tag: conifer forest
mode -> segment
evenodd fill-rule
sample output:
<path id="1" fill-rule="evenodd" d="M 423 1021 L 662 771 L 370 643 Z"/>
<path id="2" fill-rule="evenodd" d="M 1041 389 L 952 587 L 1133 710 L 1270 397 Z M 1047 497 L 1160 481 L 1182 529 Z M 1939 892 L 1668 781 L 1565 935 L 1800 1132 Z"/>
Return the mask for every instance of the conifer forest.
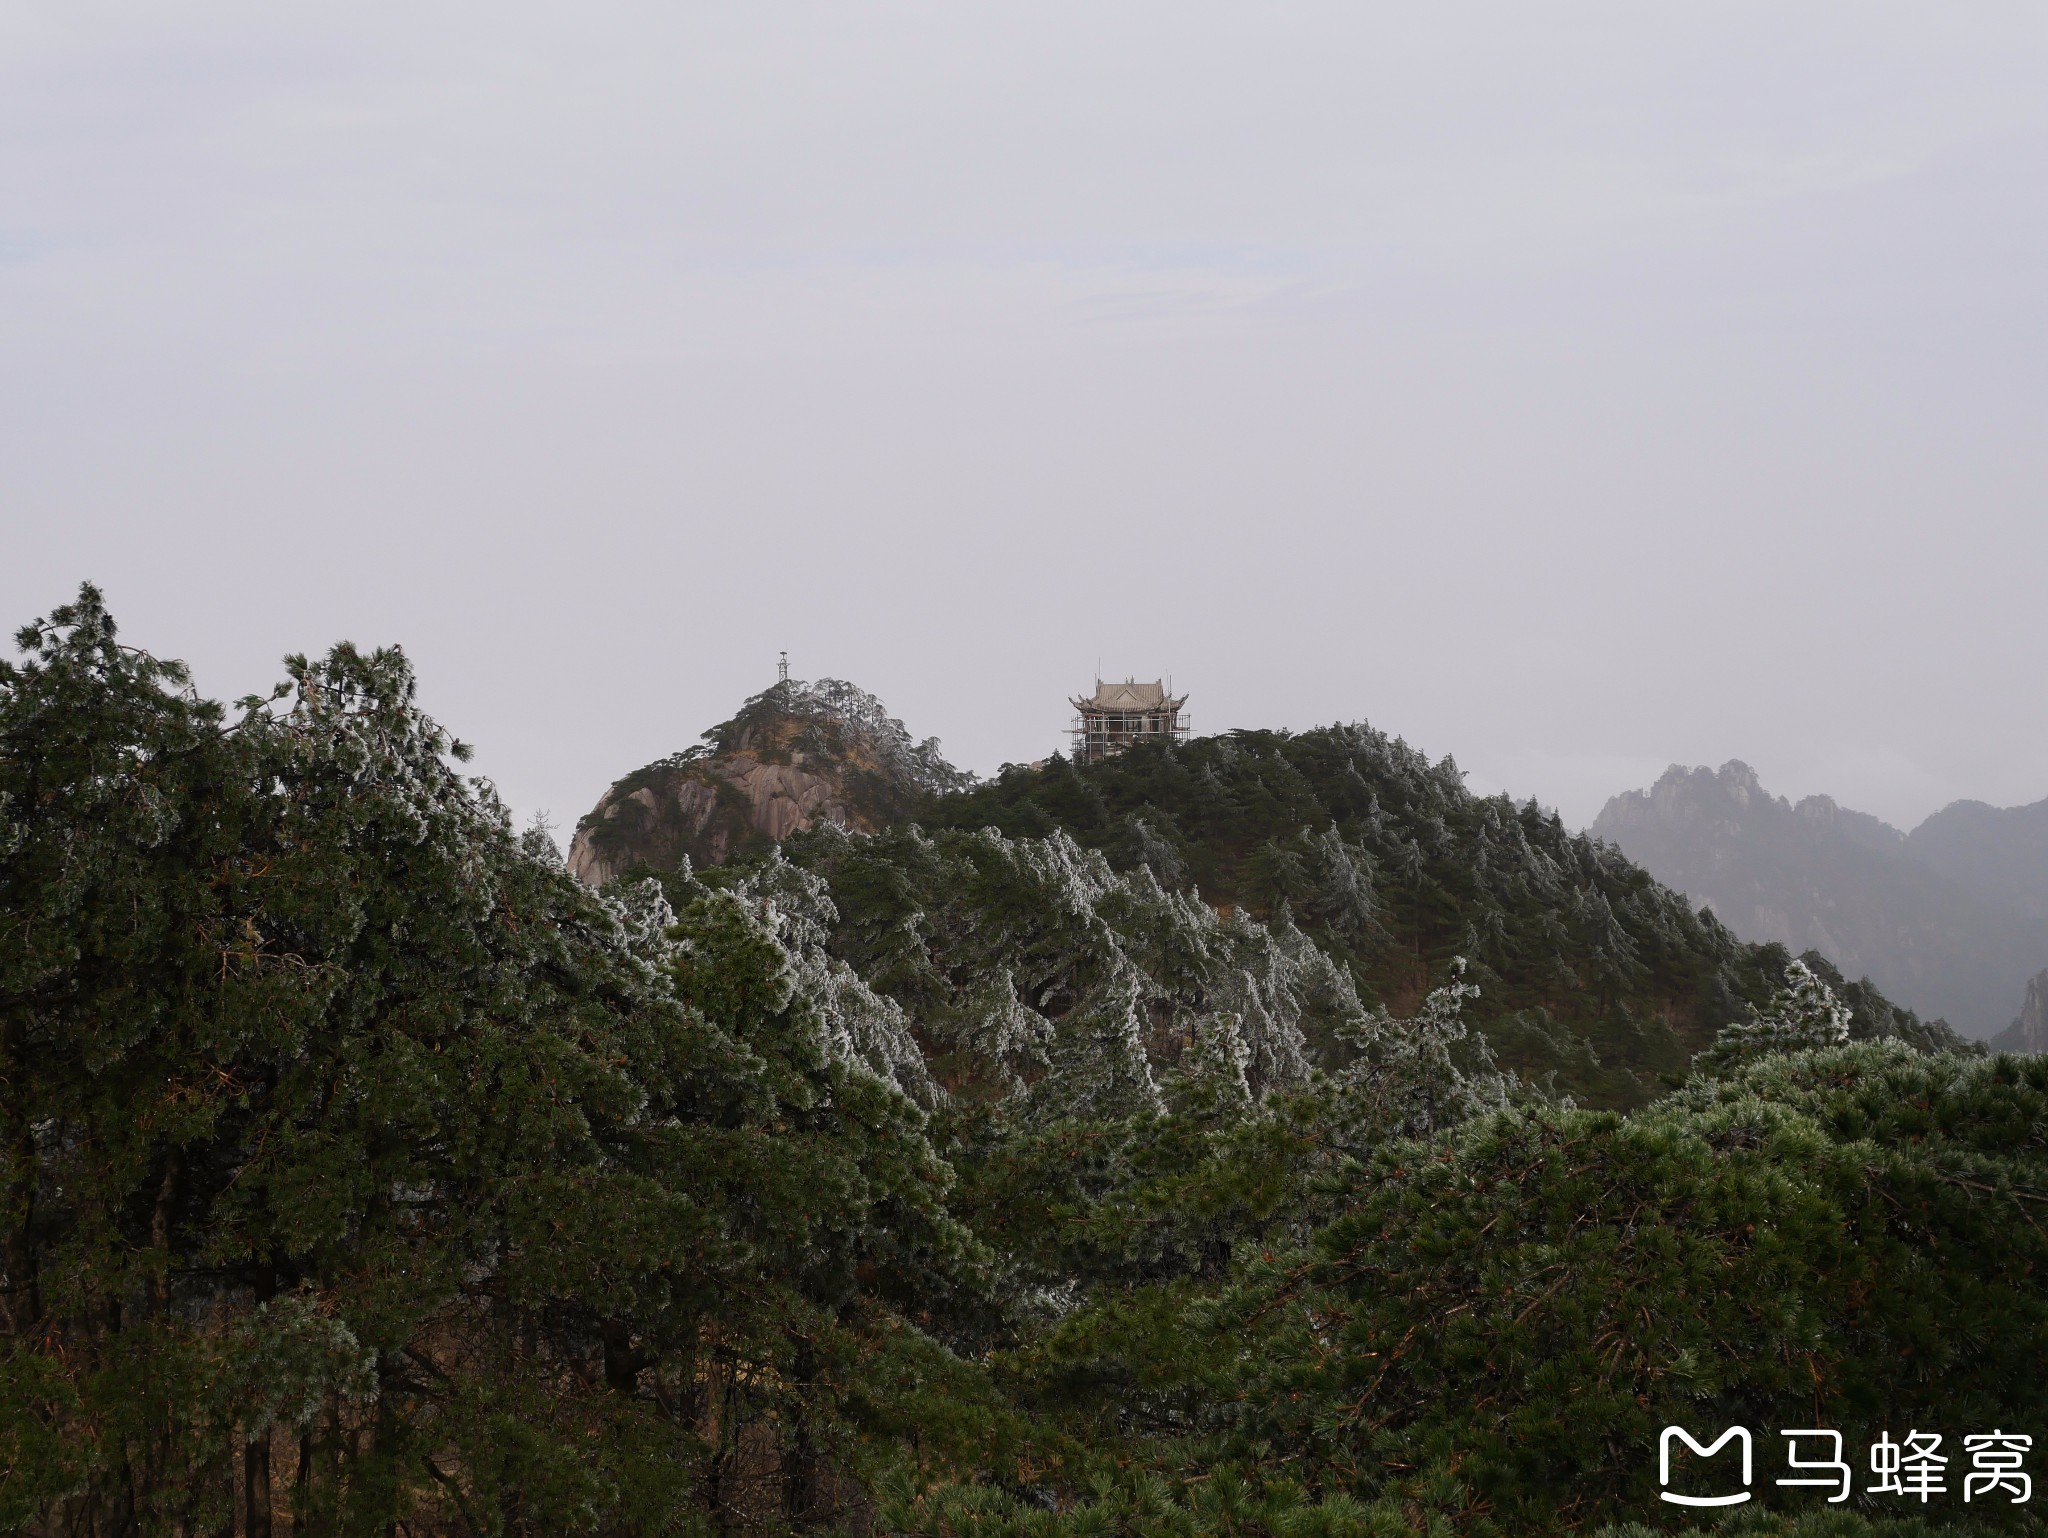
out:
<path id="1" fill-rule="evenodd" d="M 596 887 L 573 876 L 547 827 L 519 827 L 389 649 L 290 657 L 273 693 L 223 705 L 123 631 L 93 588 L 20 631 L 0 696 L 0 1533 L 50 1538 L 655 1538 L 1301 1538 L 1690 1533 L 1850 1538 L 2037 1531 L 2048 1452 L 2048 1058 L 1991 1053 L 1811 955 L 1747 943 L 1604 844 L 1364 724 L 1226 734 L 968 780 L 926 752 L 869 831 L 822 821 L 714 864 L 642 862 Z M 861 698 L 832 706 L 886 746 L 892 725 Z M 746 709 L 795 711 L 801 690 L 780 683 Z"/>

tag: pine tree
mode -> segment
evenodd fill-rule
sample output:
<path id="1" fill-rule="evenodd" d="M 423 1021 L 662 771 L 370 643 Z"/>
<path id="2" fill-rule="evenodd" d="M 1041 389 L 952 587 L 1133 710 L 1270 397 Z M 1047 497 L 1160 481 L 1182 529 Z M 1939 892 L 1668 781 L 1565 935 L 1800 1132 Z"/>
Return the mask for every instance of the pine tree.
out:
<path id="1" fill-rule="evenodd" d="M 1498 1070 L 1485 1037 L 1470 1032 L 1462 1017 L 1463 1004 L 1481 990 L 1464 980 L 1464 958 L 1455 958 L 1450 981 L 1430 993 L 1413 1019 L 1397 1020 L 1382 1006 L 1344 1034 L 1356 1056 L 1335 1075 L 1326 1112 L 1333 1145 L 1357 1157 L 1369 1157 L 1378 1146 L 1396 1139 L 1429 1136 L 1508 1103 L 1520 1081 Z"/>
<path id="2" fill-rule="evenodd" d="M 740 1520 L 825 1521 L 865 1452 L 853 1426 L 913 1413 L 901 1385 L 947 1381 L 949 1356 L 910 1316 L 939 1317 L 973 1291 L 974 1246 L 943 1208 L 950 1175 L 925 1136 L 925 1116 L 784 943 L 768 901 L 710 892 L 675 915 L 657 889 L 596 896 L 523 845 L 487 788 L 457 772 L 461 748 L 418 710 L 404 657 L 340 647 L 233 716 L 192 696 L 181 670 L 121 646 L 98 595 L 90 590 L 21 637 L 27 659 L 0 672 L 0 1040 L 6 1206 L 0 1214 L 0 1532 L 33 1525 L 97 1533 L 255 1531 L 286 1510 L 296 1531 L 673 1532 Z"/>
<path id="3" fill-rule="evenodd" d="M 1724 1026 L 1711 1047 L 1695 1059 L 1695 1072 L 1722 1073 L 1765 1054 L 1813 1050 L 1842 1044 L 1850 1038 L 1851 1011 L 1804 961 L 1793 958 L 1786 967 L 1783 982 L 1762 1010 L 1752 1010 L 1749 1018 Z"/>

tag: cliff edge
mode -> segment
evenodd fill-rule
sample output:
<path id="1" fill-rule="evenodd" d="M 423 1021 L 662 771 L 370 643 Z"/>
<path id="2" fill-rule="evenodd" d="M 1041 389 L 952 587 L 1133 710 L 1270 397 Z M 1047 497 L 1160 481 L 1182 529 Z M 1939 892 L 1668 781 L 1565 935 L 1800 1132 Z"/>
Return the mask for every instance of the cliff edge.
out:
<path id="1" fill-rule="evenodd" d="M 1992 1041 L 1991 1045 L 1996 1050 L 2036 1054 L 2048 1053 L 2048 969 L 2029 979 L 2020 1015 L 2007 1029 Z"/>

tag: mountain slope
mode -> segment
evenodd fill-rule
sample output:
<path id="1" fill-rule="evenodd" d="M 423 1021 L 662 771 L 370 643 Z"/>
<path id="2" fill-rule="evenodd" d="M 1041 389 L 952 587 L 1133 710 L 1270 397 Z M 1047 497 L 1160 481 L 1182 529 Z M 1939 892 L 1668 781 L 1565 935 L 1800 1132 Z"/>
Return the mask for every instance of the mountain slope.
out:
<path id="1" fill-rule="evenodd" d="M 1173 746 L 1151 743 L 1082 767 L 1059 757 L 974 786 L 850 685 L 782 685 L 754 697 L 699 748 L 622 778 L 577 829 L 571 867 L 593 885 L 637 868 L 659 873 L 729 864 L 737 881 L 776 849 L 829 887 L 819 910 L 832 955 L 894 1001 L 942 1054 L 960 1015 L 971 1034 L 1031 1014 L 1030 1031 L 1057 1033 L 1094 978 L 1125 978 L 1090 1006 L 1114 1035 L 1131 1009 L 1137 1036 L 1187 1034 L 1174 1020 L 1206 1018 L 1232 990 L 1215 959 L 1231 948 L 1191 918 L 1111 920 L 1124 936 L 1069 943 L 1111 909 L 1152 913 L 1151 899 L 1102 886 L 1110 870 L 1258 926 L 1242 943 L 1262 955 L 1295 957 L 1293 937 L 1333 963 L 1362 1006 L 1407 1015 L 1463 961 L 1480 992 L 1468 1011 L 1503 1063 L 1531 1079 L 1550 1074 L 1580 1101 L 1621 1108 L 1653 1098 L 1727 1024 L 1767 997 L 1790 957 L 1786 949 L 1750 946 L 1606 843 L 1567 831 L 1555 814 L 1468 792 L 1461 772 L 1361 723 L 1300 733 L 1243 731 Z M 1813 958 L 1855 1011 L 1857 1034 L 1934 1041 L 1944 1036 Z M 1311 1054 L 1326 1066 L 1344 1057 L 1335 1035 L 1309 1030 Z M 1082 874 L 1081 851 L 1106 859 L 1105 876 Z M 832 830 L 891 835 L 874 842 L 825 836 Z M 1266 1003 L 1241 1013 L 1252 1041 Z M 1150 949 L 1160 959 L 1127 967 L 1119 958 Z M 1006 976 L 1010 1004 L 987 995 Z M 1007 844 L 964 844 L 994 830 Z"/>
<path id="2" fill-rule="evenodd" d="M 1887 994 L 1928 1015 L 1941 1015 L 1972 1036 L 1988 1037 L 2010 1020 L 2028 979 L 2048 958 L 2048 864 L 2037 871 L 2025 835 L 2033 831 L 2034 807 L 2006 811 L 1960 802 L 1908 834 L 1818 795 L 1793 803 L 1767 793 L 1750 766 L 1733 760 L 1718 771 L 1673 766 L 1649 789 L 1612 797 L 1591 828 L 1668 884 L 1711 906 L 1718 917 L 1745 939 L 1819 951 L 1850 975 L 1867 975 Z M 2031 887 L 2041 895 L 2031 912 L 2024 903 Z"/>
<path id="3" fill-rule="evenodd" d="M 1145 867 L 1168 889 L 1193 889 L 1226 911 L 1242 907 L 1267 922 L 1287 918 L 1348 969 L 1364 999 L 1404 1013 L 1463 956 L 1482 992 L 1469 1008 L 1505 1062 L 1532 1076 L 1551 1071 L 1581 1100 L 1624 1106 L 1648 1098 L 1721 1028 L 1767 994 L 1789 958 L 1782 948 L 1748 946 L 1607 843 L 1567 832 L 1554 813 L 1470 793 L 1450 758 L 1437 762 L 1361 723 L 1299 733 L 1242 731 L 1172 747 L 1144 745 L 1102 763 L 1077 767 L 1057 757 L 1040 769 L 1010 768 L 986 785 L 929 800 L 918 815 L 926 828 L 997 829 L 1014 839 L 1064 833 L 1126 871 Z M 1856 1034 L 1945 1037 L 1821 962 L 1825 974 L 1857 1011 Z"/>
<path id="4" fill-rule="evenodd" d="M 839 679 L 811 683 L 787 679 L 747 700 L 733 718 L 705 732 L 702 744 L 643 767 L 614 783 L 578 825 L 568 857 L 572 872 L 594 886 L 638 865 L 671 871 L 687 860 L 700 868 L 769 848 L 782 838 L 822 821 L 856 831 L 872 831 L 906 816 L 925 794 L 962 786 L 971 780 L 942 759 L 935 738 L 916 744 L 874 697 Z"/>

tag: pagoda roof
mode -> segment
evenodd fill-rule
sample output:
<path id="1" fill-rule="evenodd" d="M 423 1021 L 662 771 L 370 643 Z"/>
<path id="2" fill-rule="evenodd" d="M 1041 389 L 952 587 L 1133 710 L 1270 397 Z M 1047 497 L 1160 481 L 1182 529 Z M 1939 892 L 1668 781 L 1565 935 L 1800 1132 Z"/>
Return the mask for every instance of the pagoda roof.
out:
<path id="1" fill-rule="evenodd" d="M 1183 703 L 1169 698 L 1162 681 L 1140 683 L 1135 681 L 1109 682 L 1098 680 L 1095 694 L 1091 697 L 1073 700 L 1076 707 L 1086 709 L 1134 711 L 1155 710 Z"/>

